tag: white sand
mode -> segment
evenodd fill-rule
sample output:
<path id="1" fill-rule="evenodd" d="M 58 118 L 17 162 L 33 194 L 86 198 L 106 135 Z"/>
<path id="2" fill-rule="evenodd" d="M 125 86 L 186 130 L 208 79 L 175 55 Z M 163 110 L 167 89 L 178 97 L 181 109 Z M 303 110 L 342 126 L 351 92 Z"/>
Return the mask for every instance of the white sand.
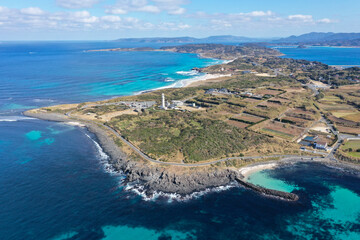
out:
<path id="1" fill-rule="evenodd" d="M 85 127 L 85 125 L 81 123 L 77 122 L 64 122 L 69 125 L 81 127 Z"/>
<path id="2" fill-rule="evenodd" d="M 180 81 L 181 85 L 181 87 L 185 87 L 188 86 L 193 83 L 213 79 L 225 77 L 229 77 L 232 75 L 230 74 L 206 74 L 203 76 L 195 77 L 193 78 Z"/>
<path id="3" fill-rule="evenodd" d="M 239 169 L 239 171 L 245 178 L 246 180 L 252 173 L 267 169 L 274 169 L 277 165 L 277 163 L 266 163 L 264 164 L 244 167 Z"/>

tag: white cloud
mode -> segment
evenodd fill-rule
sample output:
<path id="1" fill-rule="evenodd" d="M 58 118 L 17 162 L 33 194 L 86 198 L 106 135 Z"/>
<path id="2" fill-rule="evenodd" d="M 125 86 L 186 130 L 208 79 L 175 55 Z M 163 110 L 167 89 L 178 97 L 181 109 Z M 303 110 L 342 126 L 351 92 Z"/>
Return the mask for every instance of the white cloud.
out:
<path id="1" fill-rule="evenodd" d="M 155 29 L 170 30 L 168 31 L 182 30 L 190 28 L 190 25 L 182 23 L 164 22 L 159 24 L 155 24 L 132 17 L 121 17 L 117 15 L 95 16 L 88 11 L 85 10 L 81 11 L 72 11 L 46 12 L 39 8 L 13 9 L 5 8 L 0 6 L 0 29 L 4 29 L 23 30 L 27 31 L 39 29 L 46 30 L 78 31 L 113 29 L 119 30 L 124 29 L 149 30 Z M 157 11 L 154 9 L 147 9 L 147 11 Z"/>
<path id="2" fill-rule="evenodd" d="M 243 14 L 245 15 L 254 17 L 258 17 L 271 16 L 274 14 L 273 12 L 269 11 L 263 12 L 265 11 L 254 11 L 252 12 Z"/>
<path id="3" fill-rule="evenodd" d="M 336 20 L 332 20 L 328 18 L 324 18 L 316 21 L 319 23 L 321 23 L 328 24 L 338 22 Z"/>
<path id="4" fill-rule="evenodd" d="M 0 13 L 3 13 L 8 11 L 9 9 L 6 7 L 0 6 Z"/>
<path id="5" fill-rule="evenodd" d="M 102 16 L 101 19 L 102 20 L 106 22 L 120 22 L 122 20 L 119 16 L 109 15 L 107 16 Z"/>
<path id="6" fill-rule="evenodd" d="M 198 12 L 194 14 L 188 15 L 191 18 L 198 19 L 199 23 L 201 20 L 202 28 L 211 28 L 214 30 L 220 30 L 228 28 L 233 28 L 252 29 L 260 27 L 263 28 L 268 28 L 291 27 L 295 25 L 298 26 L 307 26 L 319 24 L 327 24 L 337 22 L 327 18 L 317 20 L 311 15 L 298 14 L 286 16 L 282 16 L 274 12 L 270 11 L 260 11 L 245 12 L 231 13 L 223 14 L 225 13 L 217 13 L 209 14 L 205 12 Z"/>
<path id="7" fill-rule="evenodd" d="M 179 25 L 178 23 L 178 28 L 181 29 L 186 29 L 191 28 L 191 26 L 187 24 L 184 24 L 180 23 Z"/>
<path id="8" fill-rule="evenodd" d="M 145 12 L 154 13 L 158 13 L 162 11 L 156 6 L 150 5 L 145 5 L 147 6 L 140 7 L 138 10 L 138 11 Z"/>
<path id="9" fill-rule="evenodd" d="M 312 22 L 314 21 L 313 16 L 309 15 L 295 14 L 297 15 L 289 15 L 288 18 L 290 20 L 305 22 Z"/>
<path id="10" fill-rule="evenodd" d="M 168 12 L 169 14 L 174 15 L 181 15 L 185 13 L 186 11 L 186 9 L 185 8 L 181 8 L 181 7 L 176 9 L 170 10 Z"/>
<path id="11" fill-rule="evenodd" d="M 99 2 L 99 0 L 56 0 L 57 5 L 64 8 L 71 9 L 92 8 L 91 7 Z"/>
<path id="12" fill-rule="evenodd" d="M 33 15 L 40 15 L 44 14 L 44 11 L 37 7 L 28 7 L 30 8 L 26 8 L 20 9 L 20 12 L 24 14 Z"/>
<path id="13" fill-rule="evenodd" d="M 118 0 L 116 4 L 112 6 L 108 6 L 105 12 L 109 14 L 126 14 L 130 12 L 140 12 L 155 13 L 166 12 L 172 15 L 180 15 L 185 13 L 186 9 L 180 6 L 187 3 L 187 1 L 179 0 L 122 0 Z"/>
<path id="14" fill-rule="evenodd" d="M 108 14 L 127 14 L 127 11 L 121 8 L 110 8 L 112 9 L 107 9 L 105 12 Z"/>

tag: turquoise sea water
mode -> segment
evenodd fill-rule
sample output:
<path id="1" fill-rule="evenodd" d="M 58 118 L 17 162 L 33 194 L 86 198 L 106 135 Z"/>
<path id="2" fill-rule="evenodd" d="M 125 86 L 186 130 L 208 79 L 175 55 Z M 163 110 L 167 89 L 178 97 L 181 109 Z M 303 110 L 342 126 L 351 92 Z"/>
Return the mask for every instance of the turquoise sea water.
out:
<path id="1" fill-rule="evenodd" d="M 124 47 L 129 45 L 111 43 L 98 43 L 94 42 L 84 43 L 28 43 L 4 43 L 0 45 L 0 75 L 1 79 L 0 92 L 0 112 L 15 112 L 36 107 L 61 103 L 78 102 L 110 98 L 116 96 L 129 95 L 146 90 L 169 86 L 181 86 L 181 80 L 202 76 L 190 70 L 194 67 L 203 67 L 220 61 L 209 59 L 200 59 L 194 54 L 179 54 L 167 52 L 86 52 L 86 50 L 114 47 Z"/>
<path id="2" fill-rule="evenodd" d="M 265 171 L 259 171 L 254 173 L 249 176 L 248 181 L 253 184 L 265 187 L 265 188 L 272 189 L 280 191 L 289 192 L 291 192 L 297 189 L 299 189 L 295 186 L 278 179 L 273 178 L 269 175 L 268 171 L 264 170 Z"/>
<path id="3" fill-rule="evenodd" d="M 96 138 L 84 129 L 74 126 L 22 117 L 21 111 L 28 108 L 53 104 L 101 99 L 169 85 L 193 76 L 190 68 L 212 64 L 213 60 L 199 59 L 196 55 L 165 53 L 87 53 L 83 50 L 113 47 L 118 47 L 116 43 L 107 42 L 97 43 L 9 43 L 0 45 L 0 240 L 51 240 L 150 239 L 332 239 L 359 239 L 360 181 L 358 177 L 316 164 L 300 164 L 294 167 L 256 173 L 253 177 L 254 183 L 281 190 L 293 191 L 300 195 L 300 200 L 294 203 L 268 198 L 240 187 L 235 187 L 221 191 L 214 191 L 187 201 L 170 200 L 162 195 L 155 200 L 146 201 L 134 192 L 124 190 L 123 175 L 111 172 L 107 165 L 107 157 L 96 142 Z"/>

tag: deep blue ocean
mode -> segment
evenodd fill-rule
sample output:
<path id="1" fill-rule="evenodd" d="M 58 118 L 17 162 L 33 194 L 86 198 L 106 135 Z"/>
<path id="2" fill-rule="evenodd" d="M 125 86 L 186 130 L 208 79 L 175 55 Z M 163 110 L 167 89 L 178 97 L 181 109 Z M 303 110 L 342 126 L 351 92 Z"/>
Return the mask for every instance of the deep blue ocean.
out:
<path id="1" fill-rule="evenodd" d="M 295 47 L 290 47 L 276 48 L 280 51 L 286 56 L 282 56 L 286 58 L 302 59 L 310 61 L 318 61 L 329 65 L 349 67 L 352 66 L 360 66 L 360 48 L 349 48 L 327 47 L 312 47 L 310 46 L 304 49 Z"/>
<path id="2" fill-rule="evenodd" d="M 216 63 L 216 60 L 202 59 L 192 54 L 184 54 L 149 52 L 85 52 L 85 50 L 115 47 L 131 47 L 135 45 L 110 42 L 51 42 L 23 43 L 0 43 L 0 240 L 26 240 L 105 239 L 109 240 L 150 239 L 339 239 L 360 239 L 360 178 L 317 164 L 299 164 L 295 167 L 257 172 L 250 176 L 250 181 L 274 189 L 297 192 L 301 199 L 295 203 L 268 198 L 240 187 L 236 186 L 200 194 L 195 198 L 184 201 L 163 197 L 151 200 L 145 200 L 134 192 L 126 190 L 122 183 L 124 176 L 107 171 L 106 156 L 91 133 L 79 127 L 21 117 L 22 110 L 47 105 L 104 99 L 172 85 L 180 86 L 183 80 L 198 76 L 190 69 Z M 338 54 L 343 54 L 340 48 Z"/>

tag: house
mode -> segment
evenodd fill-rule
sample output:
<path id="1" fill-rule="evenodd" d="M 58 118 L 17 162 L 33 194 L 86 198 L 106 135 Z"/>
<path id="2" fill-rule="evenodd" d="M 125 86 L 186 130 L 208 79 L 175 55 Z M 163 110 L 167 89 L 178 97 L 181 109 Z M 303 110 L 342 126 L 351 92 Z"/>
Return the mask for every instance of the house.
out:
<path id="1" fill-rule="evenodd" d="M 212 89 L 214 88 L 208 90 L 204 93 L 207 94 L 211 94 L 218 93 L 218 89 Z"/>
<path id="2" fill-rule="evenodd" d="M 176 109 L 180 107 L 184 106 L 184 102 L 182 101 L 176 100 L 172 100 L 172 103 L 168 106 L 172 109 Z"/>
<path id="3" fill-rule="evenodd" d="M 313 144 L 315 143 L 318 138 L 318 136 L 312 136 L 314 137 L 310 136 L 308 136 L 304 138 L 303 141 L 309 142 Z"/>
<path id="4" fill-rule="evenodd" d="M 307 136 L 303 139 L 301 139 L 303 140 L 299 142 L 300 145 L 309 146 L 307 147 L 314 146 L 315 143 L 318 137 L 319 136 Z"/>
<path id="5" fill-rule="evenodd" d="M 304 146 L 308 146 L 308 147 L 312 146 L 312 143 L 305 141 L 300 141 L 299 144 Z"/>
<path id="6" fill-rule="evenodd" d="M 318 141 L 320 142 L 315 143 L 315 147 L 316 149 L 327 150 L 326 147 L 327 149 L 327 143 L 323 141 Z"/>

